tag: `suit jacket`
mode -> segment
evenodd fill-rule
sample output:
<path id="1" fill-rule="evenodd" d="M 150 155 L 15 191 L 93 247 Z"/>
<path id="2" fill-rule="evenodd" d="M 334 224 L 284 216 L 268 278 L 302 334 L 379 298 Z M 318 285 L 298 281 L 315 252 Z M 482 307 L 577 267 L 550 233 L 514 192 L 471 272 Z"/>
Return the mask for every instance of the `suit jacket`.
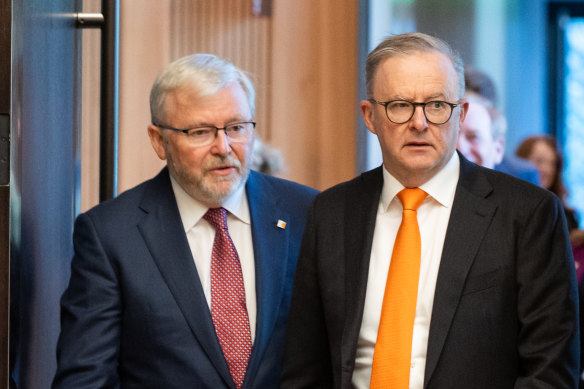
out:
<path id="1" fill-rule="evenodd" d="M 461 156 L 461 169 L 441 258 L 429 332 L 424 387 L 441 389 L 466 388 L 576 388 L 579 362 L 577 293 L 574 266 L 561 204 L 555 196 L 529 183 L 470 163 Z M 319 194 L 310 209 L 296 274 L 284 359 L 282 388 L 350 388 L 363 312 L 374 227 L 383 180 L 381 167 Z"/>
<path id="2" fill-rule="evenodd" d="M 211 316 L 181 221 L 167 169 L 158 176 L 78 217 L 74 233 L 74 250 L 70 283 L 62 298 L 62 329 L 58 345 L 58 369 L 53 388 L 141 388 L 235 388 L 213 327 Z M 293 277 L 307 208 L 316 193 L 313 189 L 251 171 L 246 186 L 250 210 L 256 277 L 257 309 L 256 335 L 243 388 L 276 388 L 280 377 L 284 330 L 289 307 Z M 279 219 L 287 222 L 284 230 L 276 225 Z"/>

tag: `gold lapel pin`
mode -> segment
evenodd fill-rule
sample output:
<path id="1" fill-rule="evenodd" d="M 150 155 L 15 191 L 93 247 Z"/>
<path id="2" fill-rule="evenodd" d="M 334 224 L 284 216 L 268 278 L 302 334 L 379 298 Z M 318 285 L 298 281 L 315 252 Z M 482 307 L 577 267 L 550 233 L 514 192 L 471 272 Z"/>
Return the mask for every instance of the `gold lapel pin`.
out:
<path id="1" fill-rule="evenodd" d="M 282 229 L 285 229 L 286 227 L 287 222 L 286 224 L 286 222 L 282 220 L 278 220 L 277 224 L 277 228 L 278 227 Z"/>

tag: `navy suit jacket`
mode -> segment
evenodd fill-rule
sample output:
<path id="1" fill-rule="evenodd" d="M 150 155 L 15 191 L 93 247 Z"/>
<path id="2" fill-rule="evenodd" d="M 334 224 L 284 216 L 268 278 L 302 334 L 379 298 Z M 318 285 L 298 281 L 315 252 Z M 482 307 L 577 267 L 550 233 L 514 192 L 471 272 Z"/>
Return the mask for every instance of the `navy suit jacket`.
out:
<path id="1" fill-rule="evenodd" d="M 62 329 L 58 345 L 58 370 L 52 388 L 66 389 L 111 388 L 208 388 L 212 389 L 235 388 L 215 333 L 210 313 L 182 224 L 166 168 L 158 176 L 79 216 L 75 224 L 74 239 L 75 255 L 73 259 L 70 283 L 62 298 Z M 257 315 L 256 335 L 243 388 L 277 388 L 280 375 L 284 330 L 287 317 L 293 277 L 307 208 L 316 193 L 313 189 L 251 171 L 246 186 L 250 210 L 256 277 Z M 286 222 L 285 229 L 277 227 L 278 219 Z"/>
<path id="2" fill-rule="evenodd" d="M 579 355 L 577 292 L 573 260 L 563 211 L 559 199 L 549 192 L 524 181 L 471 163 L 460 155 L 460 173 L 443 248 L 435 292 L 426 359 L 424 387 L 434 389 L 577 388 Z M 282 389 L 350 388 L 363 313 L 374 228 L 383 181 L 382 170 L 378 168 L 328 190 L 317 196 L 309 212 L 295 279 L 284 359 Z"/>

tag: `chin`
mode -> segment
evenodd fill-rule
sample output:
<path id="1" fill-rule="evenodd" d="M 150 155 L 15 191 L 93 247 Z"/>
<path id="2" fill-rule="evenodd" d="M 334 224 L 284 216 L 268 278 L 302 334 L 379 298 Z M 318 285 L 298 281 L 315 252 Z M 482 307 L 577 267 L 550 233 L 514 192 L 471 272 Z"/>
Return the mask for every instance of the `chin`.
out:
<path id="1" fill-rule="evenodd" d="M 216 179 L 211 183 L 203 183 L 202 187 L 203 191 L 209 195 L 217 200 L 221 200 L 230 195 L 242 186 L 245 182 L 247 178 L 247 174 L 243 176 L 238 174 L 234 174 L 229 176 Z"/>

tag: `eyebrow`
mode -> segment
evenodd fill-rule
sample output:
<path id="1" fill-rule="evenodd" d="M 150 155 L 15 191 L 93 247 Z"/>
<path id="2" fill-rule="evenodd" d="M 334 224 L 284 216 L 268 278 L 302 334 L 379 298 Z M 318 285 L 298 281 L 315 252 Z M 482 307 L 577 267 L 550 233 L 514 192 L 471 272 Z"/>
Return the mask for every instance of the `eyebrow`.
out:
<path id="1" fill-rule="evenodd" d="M 424 99 L 425 102 L 437 100 L 437 99 L 446 100 L 446 96 L 443 93 L 439 92 L 441 93 L 436 93 L 429 96 Z M 389 99 L 390 100 L 402 100 L 415 102 L 415 101 L 397 94 L 396 96 Z"/>
<path id="2" fill-rule="evenodd" d="M 442 93 L 439 93 L 431 95 L 425 99 L 427 100 L 425 101 L 431 101 L 437 99 L 446 99 L 446 96 Z"/>
<path id="3" fill-rule="evenodd" d="M 216 128 L 217 127 L 215 124 L 208 122 L 200 122 L 184 127 L 185 129 L 200 128 L 208 127 L 212 127 Z M 251 119 L 245 119 L 241 116 L 236 116 L 227 120 L 223 125 L 224 126 L 231 124 L 248 120 L 253 120 Z"/>

